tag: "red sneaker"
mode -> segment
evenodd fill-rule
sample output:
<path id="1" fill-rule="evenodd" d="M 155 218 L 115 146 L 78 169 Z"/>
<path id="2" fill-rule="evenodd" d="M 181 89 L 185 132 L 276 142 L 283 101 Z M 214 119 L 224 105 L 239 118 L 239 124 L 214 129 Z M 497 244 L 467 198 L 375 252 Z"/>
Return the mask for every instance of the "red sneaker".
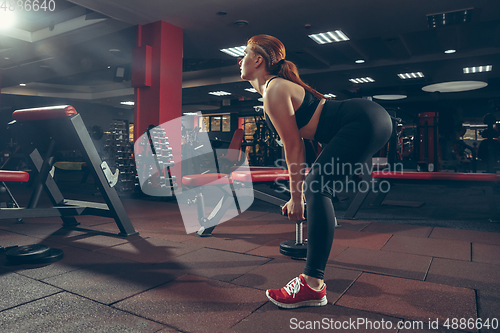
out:
<path id="1" fill-rule="evenodd" d="M 310 288 L 301 274 L 300 276 L 292 280 L 284 287 L 280 289 L 267 289 L 266 294 L 270 301 L 280 307 L 287 308 L 295 308 L 309 306 L 323 306 L 327 304 L 326 291 L 326 284 L 324 284 L 321 290 L 317 291 Z"/>

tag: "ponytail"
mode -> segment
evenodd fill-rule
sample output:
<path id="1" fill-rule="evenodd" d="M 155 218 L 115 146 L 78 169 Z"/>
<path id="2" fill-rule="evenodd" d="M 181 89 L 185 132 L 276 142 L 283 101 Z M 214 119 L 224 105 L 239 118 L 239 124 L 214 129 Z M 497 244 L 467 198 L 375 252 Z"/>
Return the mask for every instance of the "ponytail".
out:
<path id="1" fill-rule="evenodd" d="M 278 68 L 276 75 L 291 81 L 301 86 L 306 90 L 310 92 L 319 99 L 326 99 L 326 97 L 305 83 L 301 80 L 296 66 L 293 62 L 286 60 L 282 59 L 283 62 Z"/>
<path id="2" fill-rule="evenodd" d="M 267 35 L 255 35 L 247 43 L 252 46 L 253 50 L 263 56 L 266 62 L 266 68 L 270 74 L 278 76 L 293 82 L 301 86 L 306 90 L 310 92 L 319 99 L 326 99 L 324 95 L 315 90 L 301 80 L 296 65 L 292 62 L 285 59 L 286 53 L 284 45 L 275 37 Z"/>

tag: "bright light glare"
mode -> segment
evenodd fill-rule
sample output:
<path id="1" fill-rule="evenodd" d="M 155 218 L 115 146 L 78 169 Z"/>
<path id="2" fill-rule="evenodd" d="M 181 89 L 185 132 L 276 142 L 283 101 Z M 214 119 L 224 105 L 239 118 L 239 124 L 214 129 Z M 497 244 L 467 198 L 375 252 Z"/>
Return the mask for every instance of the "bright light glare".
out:
<path id="1" fill-rule="evenodd" d="M 13 26 L 15 22 L 15 16 L 14 11 L 0 9 L 0 29 L 5 29 L 9 28 Z"/>

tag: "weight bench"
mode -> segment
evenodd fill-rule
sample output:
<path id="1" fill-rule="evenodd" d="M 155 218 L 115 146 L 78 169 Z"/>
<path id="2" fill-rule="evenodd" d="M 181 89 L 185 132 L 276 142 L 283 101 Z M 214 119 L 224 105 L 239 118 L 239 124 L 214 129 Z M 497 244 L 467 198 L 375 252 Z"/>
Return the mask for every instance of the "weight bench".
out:
<path id="1" fill-rule="evenodd" d="M 106 162 L 102 162 L 81 117 L 71 105 L 49 107 L 18 110 L 12 114 L 14 121 L 9 123 L 18 135 L 18 141 L 25 151 L 31 151 L 30 157 L 38 173 L 30 200 L 26 208 L 0 208 L 0 219 L 50 217 L 60 217 L 63 222 L 63 226 L 72 227 L 79 225 L 74 216 L 87 215 L 93 215 L 107 217 L 114 219 L 120 231 L 119 236 L 129 236 L 137 234 L 114 187 L 118 179 L 118 170 L 113 174 Z M 96 181 L 105 203 L 70 200 L 64 198 L 50 172 L 54 163 L 54 156 L 58 149 L 80 150 L 88 166 Z M 44 188 L 53 206 L 46 208 L 38 208 L 39 199 Z M 2 171 L 7 178 L 19 177 L 24 180 L 27 175 L 6 171 Z M 43 159 L 40 150 L 44 155 Z"/>
<path id="2" fill-rule="evenodd" d="M 238 196 L 235 192 L 239 189 L 244 188 L 251 189 L 253 197 L 280 207 L 284 206 L 288 201 L 256 189 L 255 185 L 263 185 L 267 186 L 274 184 L 278 181 L 289 181 L 289 172 L 278 167 L 254 167 L 242 166 L 228 174 L 215 173 L 185 176 L 182 179 L 182 184 L 188 188 L 195 190 L 196 194 L 190 199 L 188 199 L 188 205 L 196 205 L 199 225 L 201 225 L 200 229 L 196 232 L 197 235 L 203 237 L 211 236 L 213 231 L 231 206 L 235 202 L 239 214 L 241 209 L 238 204 Z M 303 239 L 303 221 L 296 221 L 296 239 L 281 242 L 280 247 L 280 253 L 296 258 L 305 258 L 307 253 L 307 241 Z M 201 188 L 205 186 L 218 186 L 222 191 L 222 195 L 218 202 L 207 217 L 206 212 L 204 199 Z M 282 186 L 279 190 L 288 191 L 288 187 Z M 338 227 L 337 221 L 335 221 L 336 227 Z"/>
<path id="3" fill-rule="evenodd" d="M 387 181 L 390 185 L 403 184 L 428 185 L 460 186 L 471 187 L 469 186 L 481 187 L 485 189 L 491 216 L 490 222 L 500 222 L 500 217 L 494 195 L 494 186 L 500 182 L 500 175 L 489 173 L 462 173 L 440 172 L 413 172 L 391 171 L 373 171 L 371 177 L 378 182 Z M 358 192 L 352 202 L 345 214 L 343 218 L 350 219 L 354 219 L 358 211 L 369 193 L 369 191 Z M 379 191 L 372 205 L 381 205 L 389 191 Z"/>
<path id="4" fill-rule="evenodd" d="M 288 180 L 288 171 L 277 167 L 251 167 L 244 166 L 237 168 L 233 168 L 234 171 L 229 174 L 219 173 L 213 173 L 184 176 L 182 179 L 182 183 L 187 189 L 194 190 L 195 196 L 187 200 L 189 205 L 196 205 L 197 209 L 198 221 L 202 227 L 195 233 L 201 237 L 211 236 L 212 232 L 219 223 L 230 207 L 235 204 L 239 214 L 241 211 L 236 190 L 246 188 L 251 189 L 254 198 L 266 201 L 278 206 L 284 205 L 286 201 L 270 195 L 253 188 L 253 182 L 267 182 L 281 180 Z M 223 194 L 208 216 L 206 214 L 205 199 L 201 190 L 209 186 L 216 186 Z"/>
<path id="5" fill-rule="evenodd" d="M 14 197 L 5 183 L 6 182 L 29 182 L 29 173 L 22 171 L 16 171 L 0 170 L 0 181 L 3 188 L 8 195 L 12 204 L 13 208 L 20 208 L 20 207 Z M 17 221 L 20 222 L 22 221 L 22 218 L 18 218 Z"/>

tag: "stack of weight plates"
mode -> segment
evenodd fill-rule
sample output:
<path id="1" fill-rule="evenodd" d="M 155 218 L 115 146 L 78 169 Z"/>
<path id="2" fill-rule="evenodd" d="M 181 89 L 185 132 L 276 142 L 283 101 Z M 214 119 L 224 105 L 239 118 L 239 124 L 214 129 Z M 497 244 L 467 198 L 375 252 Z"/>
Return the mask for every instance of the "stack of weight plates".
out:
<path id="1" fill-rule="evenodd" d="M 17 265 L 20 264 L 47 264 L 55 262 L 63 258 L 64 254 L 62 250 L 60 249 L 51 248 L 45 245 L 41 244 L 34 244 L 30 245 L 9 247 L 5 251 L 6 258 L 9 264 Z"/>

